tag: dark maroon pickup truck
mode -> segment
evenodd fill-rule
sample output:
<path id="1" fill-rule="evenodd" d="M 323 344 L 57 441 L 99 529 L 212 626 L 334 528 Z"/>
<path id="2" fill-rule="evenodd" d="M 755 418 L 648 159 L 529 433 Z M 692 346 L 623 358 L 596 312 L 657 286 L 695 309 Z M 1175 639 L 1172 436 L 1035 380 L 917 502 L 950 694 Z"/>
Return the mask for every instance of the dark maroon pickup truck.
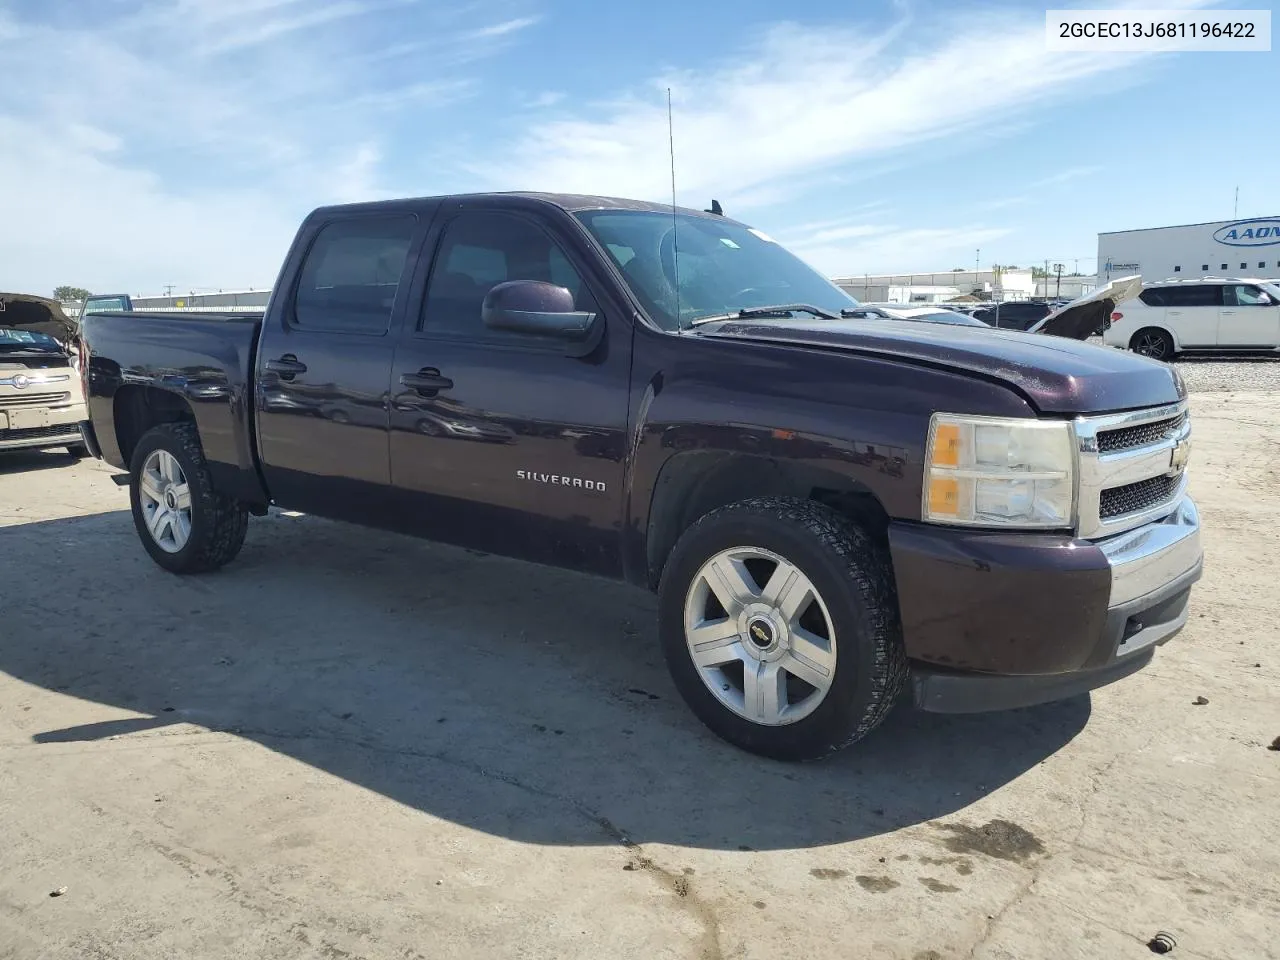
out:
<path id="1" fill-rule="evenodd" d="M 749 750 L 780 758 L 818 758 L 871 732 L 905 689 L 924 710 L 982 712 L 1076 695 L 1139 670 L 1183 624 L 1202 562 L 1197 511 L 1186 493 L 1190 427 L 1185 390 L 1171 366 L 1053 335 L 844 316 L 858 304 L 759 231 L 717 214 L 597 197 L 506 193 L 323 207 L 303 222 L 264 315 L 94 313 L 84 317 L 82 346 L 95 454 L 128 473 L 135 527 L 150 556 L 175 574 L 214 570 L 237 555 L 251 515 L 282 507 L 624 580 L 658 592 L 659 637 L 676 684 L 694 712 L 719 735 Z"/>

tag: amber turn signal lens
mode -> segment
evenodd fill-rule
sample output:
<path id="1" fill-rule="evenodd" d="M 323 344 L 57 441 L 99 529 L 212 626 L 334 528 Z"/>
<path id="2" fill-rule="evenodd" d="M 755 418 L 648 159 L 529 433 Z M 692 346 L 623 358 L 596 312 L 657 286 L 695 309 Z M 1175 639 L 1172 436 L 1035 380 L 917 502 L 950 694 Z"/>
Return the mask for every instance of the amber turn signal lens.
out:
<path id="1" fill-rule="evenodd" d="M 934 438 L 932 463 L 937 466 L 958 466 L 961 445 L 960 426 L 953 424 L 939 424 L 936 428 Z"/>
<path id="2" fill-rule="evenodd" d="M 944 477 L 935 477 L 930 481 L 929 492 L 929 505 L 931 515 L 955 515 L 959 513 L 959 484 L 956 479 Z"/>

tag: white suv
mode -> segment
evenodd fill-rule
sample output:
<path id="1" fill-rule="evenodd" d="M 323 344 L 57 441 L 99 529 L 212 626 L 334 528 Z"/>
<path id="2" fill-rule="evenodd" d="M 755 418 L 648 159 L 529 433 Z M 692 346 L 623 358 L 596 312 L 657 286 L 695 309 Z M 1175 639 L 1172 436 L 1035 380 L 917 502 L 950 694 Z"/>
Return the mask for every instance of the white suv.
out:
<path id="1" fill-rule="evenodd" d="M 1165 361 L 1182 352 L 1235 351 L 1239 352 L 1280 351 L 1280 287 L 1269 281 L 1250 279 L 1203 278 L 1194 280 L 1169 280 L 1145 284 L 1140 297 L 1118 304 L 1111 316 L 1111 324 L 1104 334 L 1104 343 Z"/>

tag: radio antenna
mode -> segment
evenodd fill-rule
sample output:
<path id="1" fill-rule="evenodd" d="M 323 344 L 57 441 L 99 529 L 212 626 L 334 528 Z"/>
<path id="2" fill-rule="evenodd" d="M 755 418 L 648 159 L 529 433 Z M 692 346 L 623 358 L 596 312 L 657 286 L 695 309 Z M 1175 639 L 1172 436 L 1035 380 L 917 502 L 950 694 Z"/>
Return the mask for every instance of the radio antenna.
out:
<path id="1" fill-rule="evenodd" d="M 680 302 L 680 289 L 678 255 L 678 216 L 677 209 L 672 100 L 671 88 L 667 87 L 669 151 L 671 172 L 672 206 L 673 229 L 672 234 L 673 258 L 673 269 L 675 285 L 675 300 L 677 331 L 682 330 L 682 320 Z"/>

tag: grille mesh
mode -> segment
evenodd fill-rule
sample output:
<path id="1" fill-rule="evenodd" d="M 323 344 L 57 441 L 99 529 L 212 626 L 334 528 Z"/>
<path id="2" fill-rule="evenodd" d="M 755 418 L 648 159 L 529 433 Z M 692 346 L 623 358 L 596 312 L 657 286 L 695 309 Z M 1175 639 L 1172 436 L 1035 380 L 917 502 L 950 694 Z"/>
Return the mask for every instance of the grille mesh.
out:
<path id="1" fill-rule="evenodd" d="M 0 442 L 34 439 L 55 438 L 67 437 L 78 434 L 78 424 L 72 423 L 57 426 L 4 430 L 0 430 Z"/>
<path id="2" fill-rule="evenodd" d="M 1127 450 L 1158 443 L 1168 434 L 1180 428 L 1186 420 L 1186 413 L 1171 418 L 1141 425 L 1100 432 L 1097 438 L 1099 453 L 1109 453 Z"/>
<path id="3" fill-rule="evenodd" d="M 0 396 L 0 407 L 44 405 L 54 405 L 68 401 L 70 397 L 70 392 L 60 393 L 30 394 L 17 394 Z"/>
<path id="4" fill-rule="evenodd" d="M 1173 497 L 1181 480 L 1181 476 L 1158 476 L 1134 483 L 1104 490 L 1100 498 L 1100 516 L 1103 520 L 1144 511 L 1168 501 Z"/>

